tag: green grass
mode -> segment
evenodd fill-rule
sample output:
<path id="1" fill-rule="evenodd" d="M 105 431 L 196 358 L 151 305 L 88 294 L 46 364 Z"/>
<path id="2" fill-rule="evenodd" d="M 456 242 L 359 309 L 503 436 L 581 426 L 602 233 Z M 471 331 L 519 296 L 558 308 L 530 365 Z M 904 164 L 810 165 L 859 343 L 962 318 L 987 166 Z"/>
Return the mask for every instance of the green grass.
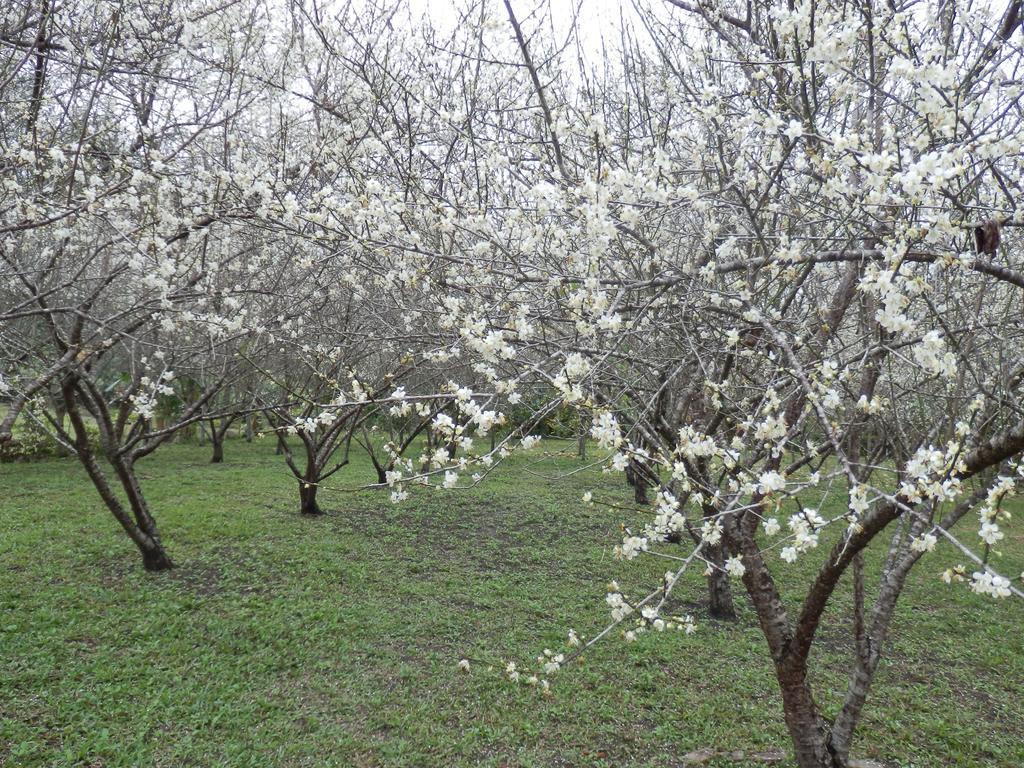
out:
<path id="1" fill-rule="evenodd" d="M 723 626 L 704 620 L 700 579 L 695 575 L 681 597 L 700 622 L 698 633 L 648 636 L 629 646 L 613 638 L 555 679 L 551 696 L 507 683 L 500 673 L 505 660 L 527 661 L 545 647 L 562 648 L 568 627 L 589 636 L 604 625 L 604 584 L 613 576 L 634 594 L 665 566 L 652 559 L 625 564 L 610 559 L 624 514 L 578 503 L 583 490 L 596 487 L 602 497 L 628 500 L 621 479 L 586 471 L 561 480 L 547 479 L 578 466 L 574 458 L 517 459 L 476 490 L 444 493 L 421 490 L 402 506 L 392 507 L 382 492 L 323 493 L 324 518 L 301 519 L 293 482 L 270 442 L 229 442 L 224 465 L 208 465 L 208 448 L 172 444 L 139 466 L 146 491 L 179 569 L 150 575 L 72 459 L 0 466 L 0 766 L 672 766 L 697 749 L 753 752 L 789 749 L 772 672 L 752 610 L 742 598 L 740 621 Z M 895 766 L 1018 766 L 1024 763 L 1024 609 L 1015 601 L 996 602 L 938 582 L 937 574 L 958 560 L 947 550 L 925 558 L 899 608 L 892 646 L 871 695 L 854 753 Z M 849 655 L 849 584 L 845 582 L 828 614 L 815 657 L 814 682 L 827 712 L 834 712 Z M 1018 523 L 998 567 L 1009 574 L 1024 571 L 1024 536 Z M 812 565 L 779 567 L 790 599 Z M 367 461 L 354 461 L 343 481 L 373 480 Z M 707 766 L 764 765 L 745 757 L 719 758 Z M 472 658 L 471 673 L 458 673 L 457 661 Z"/>

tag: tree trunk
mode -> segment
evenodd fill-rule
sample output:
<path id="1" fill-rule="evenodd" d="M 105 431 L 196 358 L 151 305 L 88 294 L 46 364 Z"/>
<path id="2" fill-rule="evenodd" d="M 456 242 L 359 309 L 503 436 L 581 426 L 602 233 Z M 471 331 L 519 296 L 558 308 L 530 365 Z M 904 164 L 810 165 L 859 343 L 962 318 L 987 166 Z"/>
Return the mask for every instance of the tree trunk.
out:
<path id="1" fill-rule="evenodd" d="M 776 672 L 782 694 L 785 720 L 793 745 L 796 762 L 800 768 L 845 768 L 845 762 L 831 749 L 828 727 L 818 711 L 806 678 L 806 664 L 788 656 L 776 664 Z"/>
<path id="2" fill-rule="evenodd" d="M 135 521 L 115 495 L 92 453 L 79 451 L 80 459 L 105 504 L 118 521 L 142 554 L 144 567 L 147 571 L 158 572 L 173 568 L 174 564 L 167 553 L 162 542 L 154 520 L 146 512 L 140 523 L 140 516 L 136 510 Z M 123 466 L 114 465 L 117 474 L 122 475 Z M 129 501 L 135 508 L 136 502 L 129 491 Z M 122 486 L 126 485 L 122 476 Z"/>
<path id="3" fill-rule="evenodd" d="M 137 542 L 143 555 L 144 567 L 150 571 L 160 571 L 172 568 L 173 564 L 164 549 L 156 523 L 150 512 L 134 469 L 134 462 L 130 457 L 108 457 L 118 476 L 127 497 L 138 527 L 146 536 Z"/>
<path id="4" fill-rule="evenodd" d="M 628 484 L 634 488 L 634 500 L 637 505 L 646 505 L 650 503 L 647 495 L 648 483 L 648 478 L 646 472 L 646 468 L 641 462 L 632 459 L 627 465 L 625 474 Z"/>
<path id="5" fill-rule="evenodd" d="M 251 443 L 254 438 L 256 415 L 250 415 L 245 418 L 245 439 L 247 443 Z"/>
<path id="6" fill-rule="evenodd" d="M 66 419 L 66 408 L 61 397 L 56 397 L 54 400 L 54 418 L 59 426 L 59 430 L 64 430 Z M 57 456 L 64 457 L 72 455 L 71 451 L 64 445 L 59 443 L 55 452 Z"/>
<path id="7" fill-rule="evenodd" d="M 302 515 L 317 516 L 323 514 L 323 510 L 319 506 L 317 502 L 316 497 L 318 486 L 312 483 L 302 483 L 300 486 L 300 510 Z"/>
<path id="8" fill-rule="evenodd" d="M 211 461 L 211 463 L 221 463 L 224 461 L 223 444 L 223 437 L 218 437 L 216 430 L 211 430 L 211 437 L 213 445 L 213 451 Z"/>
<path id="9" fill-rule="evenodd" d="M 73 380 L 69 379 L 62 386 L 65 405 L 74 433 L 74 445 L 78 457 L 104 503 L 140 551 L 145 569 L 149 571 L 162 571 L 175 567 L 162 543 L 154 520 L 147 509 L 131 465 L 120 457 L 114 457 L 113 466 L 128 497 L 134 516 L 126 509 L 114 492 L 91 448 L 87 431 L 75 398 Z"/>
<path id="10" fill-rule="evenodd" d="M 707 580 L 709 603 L 709 615 L 713 618 L 721 620 L 735 620 L 736 616 L 729 576 L 722 568 L 724 564 L 724 555 L 720 544 L 706 548 L 708 561 L 716 567 L 711 568 Z"/>
<path id="11" fill-rule="evenodd" d="M 144 567 L 147 571 L 154 572 L 158 572 L 171 569 L 175 566 L 161 543 L 156 542 L 154 546 L 150 548 L 142 549 L 143 561 Z"/>
<path id="12" fill-rule="evenodd" d="M 793 632 L 785 606 L 755 541 L 743 535 L 737 519 L 726 517 L 723 521 L 725 543 L 729 551 L 743 556 L 746 569 L 742 580 L 757 612 L 760 626 L 773 659 L 776 675 L 783 701 L 784 718 L 792 741 L 796 762 L 799 768 L 846 768 L 831 747 L 829 729 L 816 706 L 810 686 L 806 678 L 808 648 L 800 654 L 795 650 Z"/>

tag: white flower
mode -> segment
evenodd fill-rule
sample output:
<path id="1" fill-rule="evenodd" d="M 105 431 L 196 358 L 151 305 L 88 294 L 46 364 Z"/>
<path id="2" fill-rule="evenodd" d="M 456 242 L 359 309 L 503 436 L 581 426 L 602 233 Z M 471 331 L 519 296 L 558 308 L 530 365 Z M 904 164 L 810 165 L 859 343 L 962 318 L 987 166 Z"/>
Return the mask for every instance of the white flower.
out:
<path id="1" fill-rule="evenodd" d="M 913 352 L 915 360 L 920 364 L 923 369 L 929 373 L 950 378 L 956 375 L 957 369 L 957 363 L 955 355 L 951 352 L 947 351 L 945 341 L 938 332 L 933 330 L 924 335 L 921 342 L 915 346 Z"/>
<path id="2" fill-rule="evenodd" d="M 911 541 L 911 549 L 916 552 L 930 552 L 934 550 L 937 543 L 937 537 L 930 533 L 927 533 L 922 536 L 916 537 Z"/>
<path id="3" fill-rule="evenodd" d="M 759 479 L 758 491 L 762 494 L 766 495 L 778 490 L 783 490 L 785 487 L 785 480 L 783 476 L 776 471 L 769 471 L 762 474 Z"/>
<path id="4" fill-rule="evenodd" d="M 619 559 L 632 560 L 641 552 L 648 551 L 649 543 L 647 538 L 636 536 L 629 536 L 624 539 L 621 545 L 615 547 L 615 554 Z"/>
<path id="5" fill-rule="evenodd" d="M 866 497 L 866 490 L 861 486 L 856 486 L 850 491 L 849 509 L 855 516 L 860 517 L 869 507 Z"/>
<path id="6" fill-rule="evenodd" d="M 616 447 L 621 443 L 622 439 L 618 424 L 614 415 L 610 413 L 595 414 L 590 433 L 598 442 L 599 447 L 603 450 L 607 450 Z"/>
<path id="7" fill-rule="evenodd" d="M 568 379 L 577 381 L 586 375 L 591 369 L 591 363 L 582 355 L 578 353 L 571 353 L 567 358 L 564 370 L 565 375 Z"/>
<path id="8" fill-rule="evenodd" d="M 973 591 L 979 594 L 986 594 L 992 597 L 997 598 L 1007 597 L 1011 594 L 1009 580 L 1004 577 L 999 576 L 987 571 L 983 572 L 974 572 L 972 575 L 972 581 L 970 587 Z"/>
<path id="9" fill-rule="evenodd" d="M 709 545 L 713 546 L 721 540 L 723 529 L 719 522 L 716 518 L 715 520 L 708 520 L 703 523 L 701 532 L 702 538 Z"/>
<path id="10" fill-rule="evenodd" d="M 792 563 L 796 561 L 798 554 L 796 547 L 786 547 L 781 550 L 780 555 L 781 559 L 788 563 Z"/>
<path id="11" fill-rule="evenodd" d="M 458 667 L 460 671 L 467 672 L 467 674 L 470 670 L 470 663 L 468 659 L 461 659 L 458 663 Z"/>
<path id="12" fill-rule="evenodd" d="M 736 557 L 728 558 L 725 564 L 725 569 L 729 574 L 730 576 L 738 578 L 743 576 L 745 573 L 745 566 L 741 563 L 742 555 Z"/>
<path id="13" fill-rule="evenodd" d="M 763 528 L 766 535 L 772 536 L 778 533 L 780 529 L 780 524 L 776 518 L 769 518 L 764 521 Z"/>
<path id="14" fill-rule="evenodd" d="M 991 546 L 997 544 L 1000 540 L 1004 538 L 1004 534 L 1000 530 L 998 525 L 991 522 L 983 522 L 978 533 L 981 539 L 987 544 Z"/>

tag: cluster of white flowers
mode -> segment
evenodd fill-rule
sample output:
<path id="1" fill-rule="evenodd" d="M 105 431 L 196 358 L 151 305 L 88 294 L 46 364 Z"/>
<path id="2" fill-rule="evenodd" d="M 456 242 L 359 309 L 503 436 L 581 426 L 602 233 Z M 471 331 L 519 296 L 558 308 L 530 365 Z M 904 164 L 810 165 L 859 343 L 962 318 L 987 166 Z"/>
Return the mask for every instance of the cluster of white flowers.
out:
<path id="1" fill-rule="evenodd" d="M 892 333 L 901 334 L 913 331 L 915 324 L 905 312 L 911 301 L 907 294 L 907 283 L 901 278 L 895 277 L 891 271 L 878 269 L 877 265 L 871 265 L 859 285 L 860 289 L 877 297 L 881 304 L 875 315 L 875 320 L 884 328 Z"/>
<path id="2" fill-rule="evenodd" d="M 721 541 L 723 530 L 721 523 L 717 518 L 706 520 L 702 523 L 701 533 L 702 540 L 711 546 L 717 545 Z"/>
<path id="3" fill-rule="evenodd" d="M 618 589 L 618 585 L 613 581 L 609 586 L 609 590 L 606 596 L 606 602 L 611 610 L 612 620 L 617 622 L 622 620 L 626 616 L 633 612 L 632 606 L 627 603 L 623 595 Z"/>
<path id="4" fill-rule="evenodd" d="M 786 487 L 786 480 L 784 476 L 774 469 L 761 474 L 758 479 L 757 492 L 763 495 L 768 495 L 778 491 L 783 491 Z"/>
<path id="5" fill-rule="evenodd" d="M 790 563 L 795 562 L 799 555 L 817 547 L 819 542 L 819 530 L 827 523 L 815 509 L 804 509 L 793 515 L 788 519 L 788 526 L 793 538 L 793 544 L 782 549 L 780 556 L 783 560 Z"/>
<path id="6" fill-rule="evenodd" d="M 684 530 L 685 526 L 685 517 L 679 512 L 680 504 L 677 498 L 668 490 L 663 490 L 658 492 L 656 499 L 657 511 L 651 532 L 655 536 L 660 540 L 669 534 Z"/>
<path id="7" fill-rule="evenodd" d="M 140 419 L 149 420 L 154 416 L 160 396 L 171 396 L 174 392 L 170 382 L 174 379 L 174 372 L 165 369 L 155 380 L 146 375 L 139 378 L 139 388 L 129 396 L 134 412 Z"/>
<path id="8" fill-rule="evenodd" d="M 952 379 L 956 374 L 957 370 L 956 356 L 946 348 L 945 339 L 935 330 L 927 332 L 919 344 L 915 345 L 913 352 L 915 360 L 926 371 L 932 374 Z"/>
<path id="9" fill-rule="evenodd" d="M 410 402 L 406 400 L 407 395 L 405 387 L 398 387 L 390 394 L 390 399 L 398 402 L 390 407 L 389 412 L 392 416 L 406 416 L 411 412 L 412 406 Z"/>
<path id="10" fill-rule="evenodd" d="M 785 437 L 787 430 L 787 425 L 783 414 L 769 414 L 761 421 L 756 424 L 754 432 L 754 438 L 758 441 L 764 444 L 771 443 Z"/>
<path id="11" fill-rule="evenodd" d="M 869 400 L 866 395 L 861 395 L 855 405 L 856 408 L 862 412 L 869 415 L 876 415 L 882 411 L 886 404 L 885 400 L 876 395 Z"/>
<path id="12" fill-rule="evenodd" d="M 565 364 L 562 369 L 552 380 L 553 385 L 558 389 L 566 403 L 576 403 L 584 400 L 584 394 L 580 383 L 592 369 L 592 364 L 582 354 L 574 352 L 568 355 Z"/>
<path id="13" fill-rule="evenodd" d="M 621 444 L 623 438 L 618 423 L 613 413 L 603 412 L 594 412 L 592 426 L 590 432 L 591 436 L 597 441 L 600 448 L 604 450 L 615 449 Z"/>
<path id="14" fill-rule="evenodd" d="M 922 535 L 914 537 L 911 541 L 911 550 L 920 553 L 933 552 L 937 544 L 937 537 L 931 533 L 926 533 Z"/>
<path id="15" fill-rule="evenodd" d="M 614 548 L 614 555 L 617 559 L 632 560 L 640 553 L 648 551 L 650 542 L 648 538 L 634 535 L 629 535 L 623 538 L 622 543 Z"/>
<path id="16" fill-rule="evenodd" d="M 1007 476 L 999 476 L 996 481 L 989 489 L 984 503 L 979 510 L 980 527 L 977 534 L 987 546 L 994 546 L 1006 535 L 999 529 L 998 520 L 1010 520 L 1010 513 L 1002 507 L 1001 502 L 1006 496 L 1015 493 L 1016 485 L 1014 478 Z"/>
<path id="17" fill-rule="evenodd" d="M 978 594 L 988 595 L 994 598 L 1003 598 L 1008 597 L 1012 594 L 1010 588 L 1010 583 L 1008 579 L 986 570 L 979 572 L 973 572 L 970 586 L 971 590 Z"/>
<path id="18" fill-rule="evenodd" d="M 513 359 L 516 355 L 515 349 L 506 337 L 506 332 L 502 329 L 488 329 L 486 322 L 482 320 L 472 320 L 467 322 L 461 329 L 461 333 L 469 349 L 477 354 L 486 362 L 493 363 Z"/>
<path id="19" fill-rule="evenodd" d="M 630 643 L 635 641 L 641 635 L 650 630 L 661 632 L 678 630 L 692 635 L 696 630 L 696 624 L 692 616 L 688 614 L 684 616 L 666 617 L 662 616 L 656 607 L 651 605 L 645 605 L 641 610 L 632 628 L 623 630 L 622 635 L 625 641 Z"/>
<path id="20" fill-rule="evenodd" d="M 691 459 L 711 457 L 721 453 L 714 439 L 710 436 L 701 433 L 689 424 L 679 429 L 675 451 L 680 457 Z"/>
<path id="21" fill-rule="evenodd" d="M 925 499 L 943 501 L 955 498 L 962 492 L 962 483 L 958 475 L 965 470 L 959 444 L 951 441 L 943 451 L 932 446 L 919 448 L 907 463 L 904 472 L 904 479 L 900 487 L 900 495 L 911 502 L 918 503 Z"/>

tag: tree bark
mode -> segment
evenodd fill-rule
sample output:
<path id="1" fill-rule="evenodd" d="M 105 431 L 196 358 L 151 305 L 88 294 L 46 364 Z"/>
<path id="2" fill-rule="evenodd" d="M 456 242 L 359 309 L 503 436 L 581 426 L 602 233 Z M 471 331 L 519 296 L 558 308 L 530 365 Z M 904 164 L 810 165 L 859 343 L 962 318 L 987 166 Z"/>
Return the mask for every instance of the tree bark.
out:
<path id="1" fill-rule="evenodd" d="M 69 378 L 62 384 L 62 394 L 74 434 L 74 443 L 76 454 L 108 509 L 136 545 L 142 555 L 145 570 L 157 572 L 175 567 L 162 543 L 155 521 L 149 513 L 134 474 L 133 467 L 120 457 L 114 457 L 113 466 L 127 495 L 134 515 L 128 511 L 117 497 L 96 458 L 89 443 L 89 436 L 75 399 L 73 379 Z"/>
<path id="2" fill-rule="evenodd" d="M 153 547 L 147 548 L 142 550 L 144 567 L 147 571 L 154 572 L 158 572 L 171 569 L 175 567 L 169 556 L 163 546 L 158 541 Z"/>
<path id="3" fill-rule="evenodd" d="M 844 768 L 841 760 L 831 748 L 828 727 L 817 708 L 806 675 L 809 647 L 798 652 L 788 613 L 754 539 L 743 536 L 740 525 L 736 520 L 726 518 L 724 522 L 726 541 L 731 551 L 742 555 L 746 567 L 743 582 L 756 610 L 761 628 L 773 660 L 783 702 L 784 716 L 794 749 L 797 765 L 801 768 Z"/>
<path id="4" fill-rule="evenodd" d="M 806 679 L 806 658 L 787 657 L 780 663 L 776 662 L 776 673 L 782 695 L 785 721 L 792 740 L 796 762 L 800 768 L 844 768 L 844 764 L 831 748 L 828 727 L 818 710 Z"/>
<path id="5" fill-rule="evenodd" d="M 717 567 L 712 567 L 707 578 L 707 582 L 709 601 L 709 614 L 712 618 L 731 621 L 736 619 L 734 604 L 728 573 L 723 570 L 724 562 L 724 554 L 722 550 L 722 546 L 719 544 L 706 548 L 708 561 Z"/>
<path id="6" fill-rule="evenodd" d="M 223 438 L 217 435 L 217 431 L 212 429 L 211 434 L 213 449 L 211 460 L 211 463 L 221 463 L 224 461 L 223 442 Z"/>
<path id="7" fill-rule="evenodd" d="M 645 506 L 650 503 L 647 493 L 648 486 L 647 467 L 642 463 L 636 460 L 630 460 L 627 466 L 625 474 L 628 484 L 634 488 L 634 500 L 636 504 Z"/>
<path id="8" fill-rule="evenodd" d="M 318 516 L 323 514 L 323 510 L 319 506 L 316 498 L 318 486 L 312 483 L 301 483 L 299 492 L 300 494 L 300 510 L 301 514 L 311 516 Z"/>

